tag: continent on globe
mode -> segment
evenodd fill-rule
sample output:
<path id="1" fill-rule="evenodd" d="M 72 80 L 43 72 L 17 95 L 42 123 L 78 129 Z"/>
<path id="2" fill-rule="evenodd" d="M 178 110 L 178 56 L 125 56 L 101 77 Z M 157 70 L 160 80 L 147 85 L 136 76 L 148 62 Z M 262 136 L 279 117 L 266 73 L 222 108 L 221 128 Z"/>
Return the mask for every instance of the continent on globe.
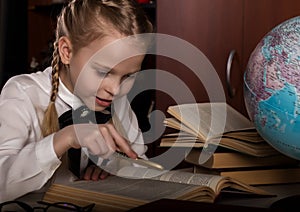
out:
<path id="1" fill-rule="evenodd" d="M 272 146 L 280 152 L 295 159 L 300 159 L 300 15 L 285 21 L 274 28 L 268 33 L 264 37 L 258 44 L 250 56 L 244 76 L 244 97 L 247 111 L 259 134 Z"/>

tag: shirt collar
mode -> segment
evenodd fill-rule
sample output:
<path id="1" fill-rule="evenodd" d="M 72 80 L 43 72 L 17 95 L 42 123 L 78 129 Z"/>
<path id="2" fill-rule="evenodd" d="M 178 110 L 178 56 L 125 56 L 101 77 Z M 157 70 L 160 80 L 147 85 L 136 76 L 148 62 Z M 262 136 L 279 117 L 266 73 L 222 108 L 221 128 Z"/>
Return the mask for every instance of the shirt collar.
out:
<path id="1" fill-rule="evenodd" d="M 61 80 L 59 77 L 59 84 L 58 97 L 64 102 L 71 107 L 71 108 L 76 109 L 85 104 L 78 98 L 78 97 L 68 90 L 68 89 Z M 50 68 L 49 66 L 46 71 L 48 71 L 49 75 L 50 81 L 52 80 L 52 74 L 51 76 L 52 70 L 51 66 Z"/>
<path id="2" fill-rule="evenodd" d="M 61 80 L 60 78 L 59 80 L 59 90 L 58 94 L 63 101 L 67 104 L 74 109 L 76 109 L 85 104 L 79 98 L 71 92 L 69 90 L 64 84 Z"/>

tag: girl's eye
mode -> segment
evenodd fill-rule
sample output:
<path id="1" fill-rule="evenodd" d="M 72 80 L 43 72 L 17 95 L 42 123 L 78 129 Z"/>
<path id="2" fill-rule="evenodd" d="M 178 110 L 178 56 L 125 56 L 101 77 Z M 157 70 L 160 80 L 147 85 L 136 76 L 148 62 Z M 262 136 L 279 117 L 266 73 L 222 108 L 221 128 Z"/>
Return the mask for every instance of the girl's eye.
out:
<path id="1" fill-rule="evenodd" d="M 98 68 L 97 73 L 100 77 L 106 77 L 109 73 L 109 71 L 107 70 L 99 69 Z"/>
<path id="2" fill-rule="evenodd" d="M 133 74 L 128 74 L 123 77 L 125 78 L 135 78 L 137 74 L 138 73 L 131 73 Z"/>
<path id="3" fill-rule="evenodd" d="M 98 71 L 97 74 L 101 77 L 105 77 L 108 73 L 109 72 Z"/>
<path id="4" fill-rule="evenodd" d="M 136 74 L 126 74 L 128 75 L 124 75 L 122 78 L 122 81 L 128 80 L 132 80 L 135 79 Z"/>
<path id="5" fill-rule="evenodd" d="M 106 77 L 109 73 L 110 71 L 111 70 L 105 67 L 103 67 L 97 64 L 92 64 L 92 68 L 97 75 L 101 77 Z"/>

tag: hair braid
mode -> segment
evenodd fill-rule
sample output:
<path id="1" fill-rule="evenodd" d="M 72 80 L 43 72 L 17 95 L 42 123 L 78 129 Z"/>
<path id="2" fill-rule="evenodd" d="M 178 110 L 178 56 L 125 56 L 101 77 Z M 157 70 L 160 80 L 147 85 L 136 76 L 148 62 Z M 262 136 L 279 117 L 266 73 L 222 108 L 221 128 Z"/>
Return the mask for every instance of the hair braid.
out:
<path id="1" fill-rule="evenodd" d="M 54 48 L 52 64 L 52 87 L 49 104 L 45 112 L 45 114 L 41 128 L 42 128 L 42 132 L 43 136 L 46 136 L 55 132 L 59 129 L 58 116 L 55 105 L 55 101 L 58 93 L 59 79 L 59 67 L 60 59 L 58 51 L 58 41 L 54 42 Z"/>

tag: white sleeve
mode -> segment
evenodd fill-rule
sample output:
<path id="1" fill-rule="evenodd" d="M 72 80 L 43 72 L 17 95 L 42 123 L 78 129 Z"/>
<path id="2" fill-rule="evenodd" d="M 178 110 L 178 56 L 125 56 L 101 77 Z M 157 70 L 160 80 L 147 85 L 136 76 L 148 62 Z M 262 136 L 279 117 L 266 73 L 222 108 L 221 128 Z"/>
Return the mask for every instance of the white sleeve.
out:
<path id="1" fill-rule="evenodd" d="M 53 135 L 42 138 L 38 121 L 35 109 L 26 93 L 21 89 L 16 86 L 13 86 L 2 93 L 0 97 L 0 183 L 0 202 L 12 200 L 32 191 L 38 190 L 43 187 L 52 176 L 61 163 L 54 152 L 53 143 Z"/>

